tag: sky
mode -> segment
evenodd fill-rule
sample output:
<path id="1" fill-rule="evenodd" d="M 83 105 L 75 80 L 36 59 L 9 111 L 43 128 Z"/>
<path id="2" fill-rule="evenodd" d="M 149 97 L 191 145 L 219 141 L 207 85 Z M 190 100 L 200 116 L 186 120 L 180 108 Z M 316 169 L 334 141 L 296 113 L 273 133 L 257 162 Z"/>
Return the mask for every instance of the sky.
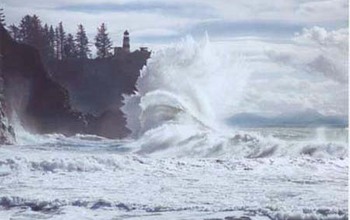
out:
<path id="1" fill-rule="evenodd" d="M 132 49 L 141 46 L 148 46 L 153 49 L 160 48 L 171 43 L 176 42 L 189 35 L 199 39 L 208 33 L 210 40 L 223 49 L 245 56 L 247 61 L 252 68 L 252 73 L 240 105 L 233 113 L 246 112 L 258 112 L 272 114 L 309 109 L 313 109 L 327 115 L 348 115 L 348 11 L 349 5 L 348 0 L 196 0 L 60 0 L 1 0 L 0 7 L 4 8 L 7 24 L 18 23 L 24 14 L 37 14 L 43 22 L 54 25 L 62 21 L 67 32 L 75 33 L 78 24 L 82 23 L 86 28 L 90 41 L 95 36 L 97 27 L 104 21 L 115 46 L 121 46 L 123 30 L 128 29 L 130 33 Z"/>
<path id="2" fill-rule="evenodd" d="M 154 0 L 49 0 L 2 0 L 0 4 L 5 10 L 8 24 L 18 23 L 24 14 L 38 14 L 43 21 L 54 25 L 62 21 L 69 32 L 75 32 L 78 24 L 83 23 L 92 38 L 96 32 L 96 28 L 103 22 L 107 24 L 111 37 L 117 41 L 121 41 L 121 34 L 127 28 L 132 35 L 134 42 L 141 43 L 168 43 L 189 34 L 194 36 L 201 35 L 207 31 L 211 37 L 230 37 L 252 35 L 282 37 L 290 35 L 305 27 L 320 26 L 334 29 L 335 28 L 347 27 L 348 17 L 348 0 L 248 0 Z"/>

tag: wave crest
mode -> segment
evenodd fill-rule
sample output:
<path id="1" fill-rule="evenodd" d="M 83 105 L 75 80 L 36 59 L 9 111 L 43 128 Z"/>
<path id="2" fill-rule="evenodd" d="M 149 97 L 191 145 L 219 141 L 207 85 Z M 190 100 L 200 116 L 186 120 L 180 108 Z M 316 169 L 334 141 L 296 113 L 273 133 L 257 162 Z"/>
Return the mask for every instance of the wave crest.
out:
<path id="1" fill-rule="evenodd" d="M 147 64 L 143 69 L 137 81 L 137 92 L 130 96 L 125 96 L 123 111 L 127 117 L 127 125 L 136 141 L 131 143 L 133 151 L 142 154 L 153 154 L 180 157 L 184 156 L 199 157 L 247 157 L 251 158 L 277 156 L 291 156 L 304 155 L 320 157 L 328 156 L 333 157 L 345 157 L 347 153 L 346 143 L 320 142 L 314 140 L 308 141 L 284 141 L 277 138 L 263 136 L 259 134 L 250 132 L 239 132 L 226 127 L 222 122 L 224 118 L 231 114 L 240 103 L 245 84 L 249 77 L 250 72 L 240 56 L 236 55 L 231 56 L 227 52 L 213 48 L 208 39 L 198 43 L 191 38 L 187 38 L 180 43 L 153 53 Z"/>

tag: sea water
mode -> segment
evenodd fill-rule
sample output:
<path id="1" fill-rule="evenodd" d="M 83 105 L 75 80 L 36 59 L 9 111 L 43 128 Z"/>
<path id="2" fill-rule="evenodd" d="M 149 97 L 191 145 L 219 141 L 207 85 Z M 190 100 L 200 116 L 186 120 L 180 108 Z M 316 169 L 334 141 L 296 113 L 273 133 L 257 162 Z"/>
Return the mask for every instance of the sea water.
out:
<path id="1" fill-rule="evenodd" d="M 0 147 L 0 219 L 232 219 L 242 217 L 253 219 L 347 219 L 348 213 L 348 131 L 343 128 L 258 128 L 251 129 L 231 128 L 225 125 L 224 120 L 239 103 L 250 71 L 241 56 L 230 57 L 221 51 L 215 51 L 207 40 L 198 44 L 189 38 L 180 43 L 154 53 L 141 73 L 137 83 L 137 92 L 125 97 L 125 103 L 122 109 L 127 116 L 127 125 L 133 134 L 122 140 L 113 140 L 91 135 L 77 135 L 69 138 L 59 134 L 34 135 L 16 125 L 17 145 Z"/>

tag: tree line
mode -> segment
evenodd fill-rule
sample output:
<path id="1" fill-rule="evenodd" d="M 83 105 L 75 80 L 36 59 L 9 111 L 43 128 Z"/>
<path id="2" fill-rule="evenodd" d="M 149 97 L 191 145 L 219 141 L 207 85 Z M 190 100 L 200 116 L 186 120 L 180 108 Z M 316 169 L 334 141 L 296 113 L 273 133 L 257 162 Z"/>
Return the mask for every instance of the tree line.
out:
<path id="1" fill-rule="evenodd" d="M 27 44 L 32 46 L 39 50 L 40 53 L 46 61 L 56 59 L 60 60 L 76 58 L 77 59 L 86 59 L 91 57 L 90 43 L 84 27 L 82 24 L 78 24 L 77 31 L 74 35 L 66 32 L 62 22 L 55 26 L 50 25 L 42 23 L 38 16 L 34 15 L 27 15 L 22 18 L 18 26 L 14 24 L 6 26 L 5 21 L 5 17 L 2 9 L 0 9 L 0 22 L 6 27 L 12 38 L 18 42 Z M 94 39 L 94 44 L 97 50 L 97 58 L 106 58 L 112 56 L 111 49 L 112 51 L 112 42 L 107 31 L 107 26 L 103 22 L 97 29 L 97 33 Z"/>

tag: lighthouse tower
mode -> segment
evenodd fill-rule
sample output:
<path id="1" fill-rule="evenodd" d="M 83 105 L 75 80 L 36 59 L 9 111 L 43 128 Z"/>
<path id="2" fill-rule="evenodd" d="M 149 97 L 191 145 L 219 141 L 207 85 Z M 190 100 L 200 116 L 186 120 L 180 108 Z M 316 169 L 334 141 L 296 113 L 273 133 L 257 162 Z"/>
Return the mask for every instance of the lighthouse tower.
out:
<path id="1" fill-rule="evenodd" d="M 130 43 L 129 32 L 127 30 L 124 32 L 123 43 L 123 47 L 122 47 L 124 52 L 129 53 L 130 53 Z"/>

